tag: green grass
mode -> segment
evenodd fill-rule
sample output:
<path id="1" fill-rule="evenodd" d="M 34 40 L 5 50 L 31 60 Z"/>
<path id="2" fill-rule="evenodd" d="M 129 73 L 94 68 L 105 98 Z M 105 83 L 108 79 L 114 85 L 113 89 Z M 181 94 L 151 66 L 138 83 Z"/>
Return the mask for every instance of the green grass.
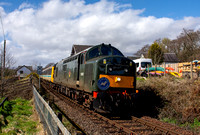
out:
<path id="1" fill-rule="evenodd" d="M 174 119 L 165 118 L 160 121 L 163 121 L 167 123 L 176 124 L 178 122 Z"/>
<path id="2" fill-rule="evenodd" d="M 136 80 L 139 81 L 144 81 L 146 80 L 142 77 L 137 77 Z"/>
<path id="3" fill-rule="evenodd" d="M 5 102 L 4 109 L 0 108 L 0 135 L 8 134 L 12 135 L 19 134 L 33 134 L 38 131 L 36 129 L 38 123 L 31 120 L 30 117 L 32 114 L 32 109 L 31 102 L 20 98 L 15 99 L 17 100 L 7 101 Z"/>
<path id="4" fill-rule="evenodd" d="M 188 122 L 178 125 L 181 127 L 183 127 L 191 129 L 192 131 L 196 131 L 199 132 L 200 126 L 200 122 L 196 117 L 193 122 L 194 123 L 190 123 Z M 162 120 L 162 121 L 173 124 L 177 124 L 177 120 L 173 119 L 165 118 L 163 119 Z"/>
<path id="5" fill-rule="evenodd" d="M 183 124 L 179 125 L 182 127 L 189 127 L 194 131 L 196 131 L 200 129 L 200 121 L 196 118 L 195 118 L 193 123 L 189 123 L 187 122 Z"/>

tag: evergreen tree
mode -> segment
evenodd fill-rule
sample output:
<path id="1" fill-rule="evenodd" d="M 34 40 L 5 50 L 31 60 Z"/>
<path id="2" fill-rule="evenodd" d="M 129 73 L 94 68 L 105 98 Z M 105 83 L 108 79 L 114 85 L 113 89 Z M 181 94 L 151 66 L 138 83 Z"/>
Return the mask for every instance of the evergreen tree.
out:
<path id="1" fill-rule="evenodd" d="M 158 43 L 156 42 L 154 42 L 150 47 L 148 51 L 148 57 L 152 59 L 153 64 L 158 64 L 162 63 L 164 59 L 163 54 L 164 56 L 164 53 L 162 49 Z"/>

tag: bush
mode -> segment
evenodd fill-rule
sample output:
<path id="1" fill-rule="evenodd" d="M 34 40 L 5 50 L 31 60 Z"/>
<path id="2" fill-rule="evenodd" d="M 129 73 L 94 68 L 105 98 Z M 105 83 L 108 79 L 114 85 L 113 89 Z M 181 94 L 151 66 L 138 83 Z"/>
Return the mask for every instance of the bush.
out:
<path id="1" fill-rule="evenodd" d="M 26 78 L 29 78 L 31 76 L 38 78 L 39 78 L 39 75 L 37 73 L 33 72 L 29 74 Z"/>
<path id="2" fill-rule="evenodd" d="M 163 77 L 159 78 L 155 77 L 153 78 L 149 78 L 145 81 L 137 81 L 137 89 L 147 90 L 151 90 L 156 91 L 154 92 L 158 94 L 158 96 L 162 97 L 163 101 L 166 101 L 164 102 L 164 106 L 163 108 L 159 108 L 159 112 L 160 112 L 158 116 L 160 119 L 168 118 L 172 120 L 176 119 L 176 123 L 178 124 L 187 123 L 185 122 L 193 123 L 195 119 L 199 121 L 200 119 L 200 81 L 196 80 L 182 79 L 171 77 L 167 76 L 169 77 Z"/>

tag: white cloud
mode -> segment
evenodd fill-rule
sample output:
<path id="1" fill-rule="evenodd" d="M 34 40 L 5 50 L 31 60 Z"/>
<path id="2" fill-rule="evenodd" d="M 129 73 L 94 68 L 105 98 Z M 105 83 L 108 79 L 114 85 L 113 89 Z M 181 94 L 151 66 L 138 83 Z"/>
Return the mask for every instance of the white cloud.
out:
<path id="1" fill-rule="evenodd" d="M 33 5 L 23 2 L 25 3 L 23 3 L 19 6 L 19 10 L 21 10 L 27 8 L 31 8 L 32 6 Z"/>
<path id="2" fill-rule="evenodd" d="M 51 0 L 44 3 L 38 9 L 32 8 L 31 4 L 24 3 L 17 9 L 14 11 L 6 14 L 0 6 L 0 11 L 3 12 L 3 20 L 6 34 L 10 41 L 10 47 L 13 54 L 14 55 L 18 65 L 31 64 L 32 61 L 40 63 L 44 66 L 51 62 L 56 62 L 70 55 L 71 49 L 73 44 L 90 44 L 110 43 L 119 49 L 124 53 L 134 53 L 144 45 L 149 43 L 150 45 L 155 39 L 166 37 L 173 39 L 185 28 L 197 29 L 200 25 L 200 18 L 190 17 L 186 17 L 181 20 L 174 20 L 170 18 L 157 18 L 153 16 L 141 16 L 145 9 L 138 10 L 132 9 L 131 5 L 121 5 L 117 3 L 102 0 L 96 3 L 86 5 L 83 0 L 72 0 L 68 2 L 64 2 L 60 0 Z"/>
<path id="3" fill-rule="evenodd" d="M 5 5 L 7 6 L 12 5 L 10 3 L 6 2 L 0 2 L 0 6 L 4 6 Z"/>

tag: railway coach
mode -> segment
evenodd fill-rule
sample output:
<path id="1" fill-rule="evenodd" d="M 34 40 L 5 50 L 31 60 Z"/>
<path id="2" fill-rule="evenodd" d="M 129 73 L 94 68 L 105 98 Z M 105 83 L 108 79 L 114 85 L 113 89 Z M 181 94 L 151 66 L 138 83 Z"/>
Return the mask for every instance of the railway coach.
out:
<path id="1" fill-rule="evenodd" d="M 47 67 L 42 70 L 42 75 L 40 75 L 40 77 L 46 80 L 53 82 L 53 79 L 54 67 L 55 64 L 50 63 L 52 64 L 51 65 Z"/>
<path id="2" fill-rule="evenodd" d="M 136 93 L 136 68 L 135 63 L 131 60 L 127 58 L 117 49 L 109 44 L 101 44 L 90 47 L 55 64 L 52 69 L 51 80 L 54 85 L 54 88 L 65 94 L 70 97 L 77 100 L 81 103 L 91 107 L 99 112 L 109 112 L 107 113 L 121 112 L 131 108 L 133 104 L 133 101 Z"/>

